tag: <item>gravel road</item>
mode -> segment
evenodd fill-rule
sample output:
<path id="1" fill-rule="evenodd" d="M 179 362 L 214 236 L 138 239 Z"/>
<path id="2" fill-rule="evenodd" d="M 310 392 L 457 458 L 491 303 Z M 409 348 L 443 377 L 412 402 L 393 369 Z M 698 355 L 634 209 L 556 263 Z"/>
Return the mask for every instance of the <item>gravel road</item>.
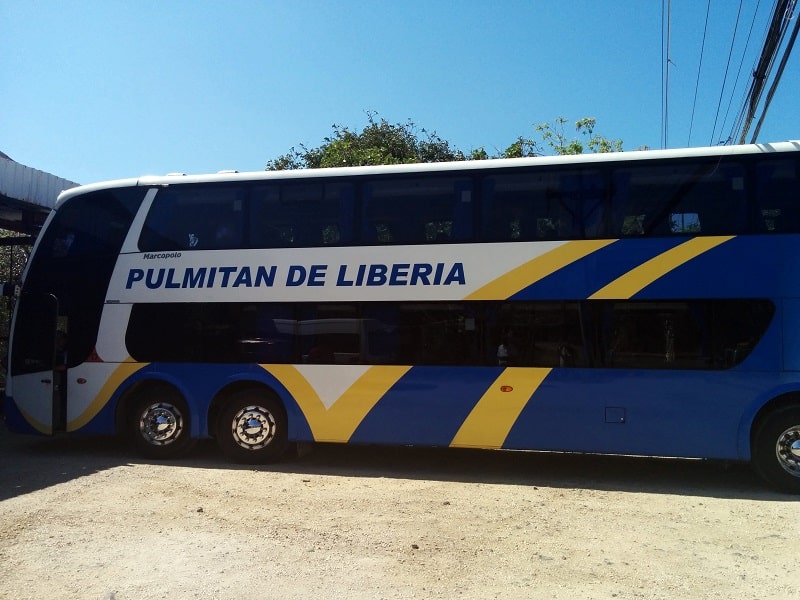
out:
<path id="1" fill-rule="evenodd" d="M 798 498 L 769 491 L 745 466 L 705 462 L 570 455 L 431 449 L 319 446 L 306 456 L 270 466 L 246 467 L 225 463 L 212 442 L 201 443 L 189 458 L 165 464 L 139 460 L 111 439 L 41 438 L 11 435 L 0 426 L 0 597 L 6 599 L 115 599 L 454 598 L 659 599 L 688 598 L 783 599 L 800 598 L 796 545 L 800 522 Z"/>

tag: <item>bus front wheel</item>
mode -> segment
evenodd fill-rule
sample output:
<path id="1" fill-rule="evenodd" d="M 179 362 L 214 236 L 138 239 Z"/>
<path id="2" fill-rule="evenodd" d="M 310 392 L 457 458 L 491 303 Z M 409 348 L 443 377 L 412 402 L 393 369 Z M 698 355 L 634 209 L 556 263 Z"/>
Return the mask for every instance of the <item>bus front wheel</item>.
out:
<path id="1" fill-rule="evenodd" d="M 800 495 L 800 406 L 788 406 L 769 413 L 757 426 L 752 439 L 752 463 L 757 472 L 768 482 L 782 491 Z"/>
<path id="2" fill-rule="evenodd" d="M 277 459 L 284 453 L 288 445 L 287 418 L 282 405 L 275 397 L 264 391 L 251 389 L 241 391 L 231 396 L 219 414 L 216 435 L 218 443 L 223 453 L 230 459 L 240 463 L 255 464 L 269 462 Z"/>
<path id="3" fill-rule="evenodd" d="M 189 408 L 180 393 L 168 387 L 155 387 L 141 392 L 133 403 L 131 423 L 132 438 L 137 451 L 146 457 L 156 459 L 170 459 L 183 455 L 189 451 L 196 441 L 191 438 L 189 427 Z"/>

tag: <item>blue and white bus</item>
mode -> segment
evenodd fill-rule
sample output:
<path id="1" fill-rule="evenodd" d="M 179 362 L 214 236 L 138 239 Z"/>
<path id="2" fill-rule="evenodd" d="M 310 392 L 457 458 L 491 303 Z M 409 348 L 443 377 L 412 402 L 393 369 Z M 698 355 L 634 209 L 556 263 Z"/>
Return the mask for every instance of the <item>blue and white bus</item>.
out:
<path id="1" fill-rule="evenodd" d="M 12 325 L 5 417 L 13 430 L 44 433 L 125 434 L 149 457 L 175 457 L 188 451 L 195 439 L 213 437 L 232 460 L 253 463 L 275 460 L 297 442 L 417 445 L 668 456 L 751 461 L 763 478 L 784 491 L 800 490 L 800 141 L 746 146 L 488 161 L 195 176 L 146 177 L 85 186 L 64 192 L 41 232 L 24 275 Z"/>

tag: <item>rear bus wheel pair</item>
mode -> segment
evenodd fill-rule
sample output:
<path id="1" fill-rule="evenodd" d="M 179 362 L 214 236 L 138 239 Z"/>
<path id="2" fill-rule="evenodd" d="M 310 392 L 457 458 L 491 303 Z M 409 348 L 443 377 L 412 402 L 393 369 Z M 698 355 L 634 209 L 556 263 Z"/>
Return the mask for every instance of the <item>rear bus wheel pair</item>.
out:
<path id="1" fill-rule="evenodd" d="M 252 390 L 244 390 L 232 395 L 219 413 L 216 425 L 216 434 L 219 446 L 225 455 L 232 460 L 243 463 L 255 464 L 277 459 L 288 447 L 287 419 L 282 406 L 277 399 L 264 393 Z M 133 403 L 132 436 L 136 447 L 140 454 L 152 459 L 170 459 L 184 455 L 193 447 L 196 441 L 190 434 L 188 405 L 177 390 L 165 386 L 152 389 L 142 395 Z"/>

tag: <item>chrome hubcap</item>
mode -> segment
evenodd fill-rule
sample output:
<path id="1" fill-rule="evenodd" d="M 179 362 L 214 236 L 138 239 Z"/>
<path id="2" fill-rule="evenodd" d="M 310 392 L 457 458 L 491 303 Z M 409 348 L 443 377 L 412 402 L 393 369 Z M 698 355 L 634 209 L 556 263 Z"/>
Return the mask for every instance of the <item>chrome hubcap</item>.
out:
<path id="1" fill-rule="evenodd" d="M 144 409 L 139 422 L 139 431 L 143 438 L 152 445 L 161 446 L 174 442 L 181 434 L 184 428 L 182 415 L 176 407 L 168 403 L 155 403 Z"/>
<path id="2" fill-rule="evenodd" d="M 800 425 L 795 425 L 784 431 L 778 438 L 776 445 L 776 453 L 779 463 L 785 471 L 796 477 L 800 477 Z"/>
<path id="3" fill-rule="evenodd" d="M 240 446 L 248 450 L 257 450 L 266 446 L 274 439 L 276 431 L 276 422 L 271 412 L 263 407 L 252 405 L 244 408 L 237 412 L 232 421 L 232 433 L 234 441 Z"/>

